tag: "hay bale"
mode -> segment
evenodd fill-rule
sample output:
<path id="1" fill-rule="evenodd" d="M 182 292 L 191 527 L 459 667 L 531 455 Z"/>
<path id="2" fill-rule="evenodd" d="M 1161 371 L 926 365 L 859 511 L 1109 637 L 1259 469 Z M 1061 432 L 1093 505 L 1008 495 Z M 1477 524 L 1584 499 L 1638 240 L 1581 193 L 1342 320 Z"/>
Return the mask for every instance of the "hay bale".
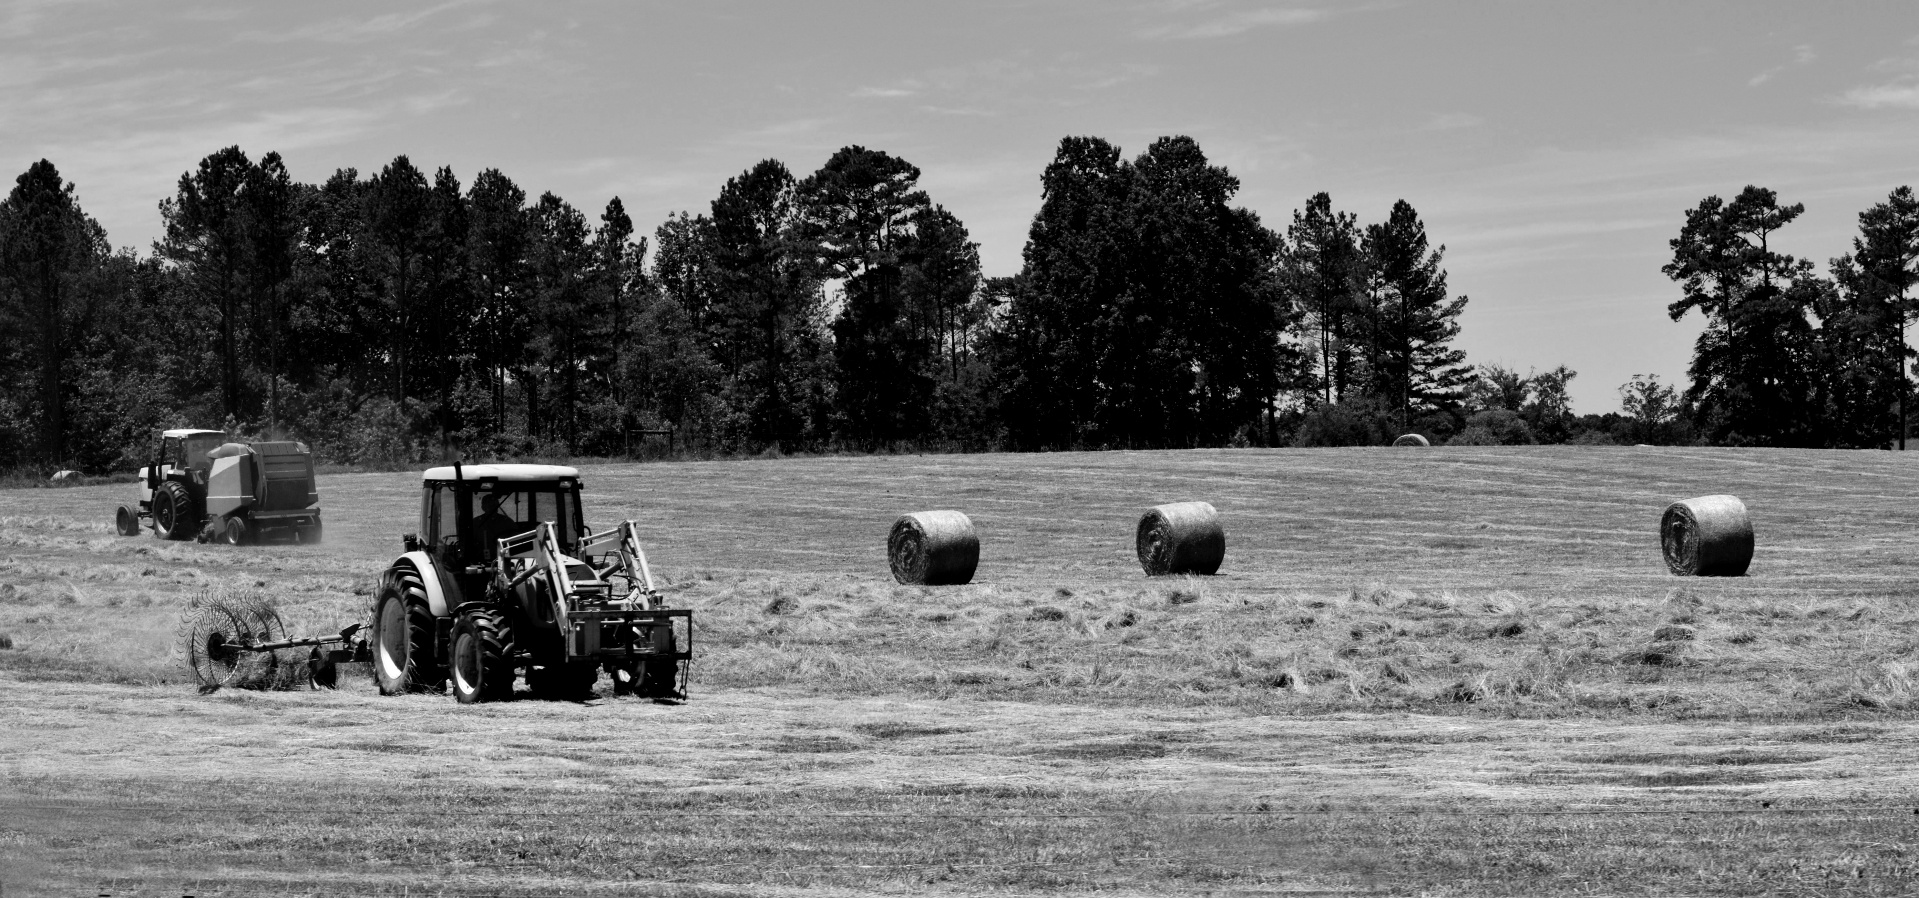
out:
<path id="1" fill-rule="evenodd" d="M 1223 560 L 1225 548 L 1225 535 L 1214 506 L 1205 502 L 1185 502 L 1155 506 L 1139 520 L 1136 537 L 1137 555 L 1148 576 L 1174 574 L 1216 574 Z"/>
<path id="2" fill-rule="evenodd" d="M 1685 576 L 1742 576 L 1747 570 L 1754 551 L 1754 533 L 1746 507 L 1737 497 L 1729 495 L 1711 495 L 1675 502 L 1667 508 L 1661 521 L 1661 541 L 1665 559 L 1673 574 Z"/>
<path id="3" fill-rule="evenodd" d="M 977 568 L 980 549 L 978 537 L 970 520 L 962 511 L 938 510 L 906 514 L 893 525 L 888 538 L 888 554 L 892 572 L 899 583 L 909 585 L 962 585 L 970 582 Z"/>
<path id="4" fill-rule="evenodd" d="M 1430 447 L 1430 442 L 1426 437 L 1417 433 L 1409 433 L 1399 436 L 1391 445 L 1395 447 Z"/>

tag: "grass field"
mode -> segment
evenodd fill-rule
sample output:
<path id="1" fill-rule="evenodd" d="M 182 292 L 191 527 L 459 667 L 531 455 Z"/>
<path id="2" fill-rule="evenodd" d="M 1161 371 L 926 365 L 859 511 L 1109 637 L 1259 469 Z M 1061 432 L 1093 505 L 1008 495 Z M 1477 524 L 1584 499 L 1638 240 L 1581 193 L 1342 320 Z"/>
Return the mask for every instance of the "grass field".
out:
<path id="1" fill-rule="evenodd" d="M 1919 629 L 1913 543 L 1919 470 L 1895 453 L 1646 449 L 1442 449 L 829 458 L 587 467 L 589 522 L 637 518 L 673 603 L 698 609 L 692 700 L 678 707 L 624 698 L 457 707 L 448 696 L 379 697 L 358 672 L 338 692 L 194 692 L 172 651 L 181 608 L 207 590 L 271 594 L 295 630 L 330 631 L 363 615 L 374 580 L 418 515 L 417 474 L 324 476 L 327 544 L 233 548 L 115 537 L 109 522 L 128 485 L 0 491 L 0 637 L 0 865 L 5 895 L 662 894 L 706 895 L 1013 894 L 1908 894 L 1918 891 Z M 1759 547 L 1749 577 L 1673 578 L 1660 560 L 1656 523 L 1668 501 L 1717 491 L 1740 495 L 1753 511 Z M 981 530 L 982 568 L 969 587 L 901 588 L 887 574 L 884 537 L 899 513 L 936 508 L 964 509 Z M 1228 529 L 1227 561 L 1218 577 L 1146 579 L 1132 554 L 1133 524 L 1149 505 L 1190 498 L 1213 502 Z"/>

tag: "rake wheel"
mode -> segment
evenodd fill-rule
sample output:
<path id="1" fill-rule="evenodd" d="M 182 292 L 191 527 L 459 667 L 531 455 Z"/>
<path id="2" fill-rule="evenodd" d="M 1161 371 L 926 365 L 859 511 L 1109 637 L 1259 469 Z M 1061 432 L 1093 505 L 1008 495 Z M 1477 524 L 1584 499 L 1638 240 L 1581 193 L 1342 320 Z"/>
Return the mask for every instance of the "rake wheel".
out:
<path id="1" fill-rule="evenodd" d="M 210 691 L 227 686 L 243 688 L 266 688 L 275 685 L 280 661 L 277 651 L 255 651 L 250 647 L 263 643 L 284 640 L 286 636 L 283 622 L 268 600 L 253 596 L 207 593 L 195 599 L 186 611 L 181 628 L 182 649 L 189 669 L 203 690 Z"/>

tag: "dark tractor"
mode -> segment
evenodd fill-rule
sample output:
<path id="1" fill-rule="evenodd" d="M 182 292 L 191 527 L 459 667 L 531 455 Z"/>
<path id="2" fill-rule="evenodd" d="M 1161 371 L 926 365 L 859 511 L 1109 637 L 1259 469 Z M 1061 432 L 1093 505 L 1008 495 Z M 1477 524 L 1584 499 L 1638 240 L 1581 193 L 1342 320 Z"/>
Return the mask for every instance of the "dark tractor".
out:
<path id="1" fill-rule="evenodd" d="M 311 455 L 304 443 L 288 441 L 231 442 L 223 431 L 181 429 L 162 432 L 158 460 L 141 469 L 138 505 L 120 505 L 116 515 L 116 530 L 124 536 L 138 535 L 144 523 L 162 539 L 181 540 L 196 537 L 240 545 L 264 536 L 286 536 L 301 542 L 318 542 L 323 532 Z"/>

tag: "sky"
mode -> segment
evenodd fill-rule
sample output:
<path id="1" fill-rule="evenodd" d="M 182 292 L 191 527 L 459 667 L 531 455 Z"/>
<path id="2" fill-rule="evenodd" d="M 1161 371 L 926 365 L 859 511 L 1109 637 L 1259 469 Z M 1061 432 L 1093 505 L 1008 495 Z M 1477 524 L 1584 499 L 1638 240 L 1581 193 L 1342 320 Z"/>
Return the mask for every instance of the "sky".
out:
<path id="1" fill-rule="evenodd" d="M 1571 366 L 1575 412 L 1616 411 L 1619 385 L 1639 373 L 1682 384 L 1699 318 L 1673 323 L 1665 311 L 1679 289 L 1659 272 L 1688 207 L 1756 183 L 1808 208 L 1773 245 L 1820 264 L 1850 250 L 1858 213 L 1919 178 L 1919 7 L 1909 2 L 1331 2 L 1301 6 L 1227 0 L 887 2 L 364 2 L 219 4 L 22 0 L 0 3 L 0 174 L 51 159 L 116 245 L 147 254 L 162 230 L 157 205 L 202 157 L 234 144 L 254 158 L 277 150 L 297 180 L 318 182 L 347 166 L 369 175 L 403 153 L 422 169 L 449 166 L 465 185 L 483 168 L 498 168 L 531 193 L 555 192 L 593 219 L 617 195 L 643 235 L 676 211 L 706 212 L 725 180 L 770 157 L 804 177 L 846 144 L 883 150 L 919 166 L 922 188 L 969 226 L 989 276 L 1017 273 L 1042 174 L 1063 136 L 1102 136 L 1133 157 L 1160 135 L 1189 135 L 1242 185 L 1236 200 L 1278 231 L 1318 191 L 1364 222 L 1383 221 L 1395 200 L 1411 202 L 1444 252 L 1452 292 L 1470 296 L 1456 343 L 1472 361 L 1526 371 Z"/>

